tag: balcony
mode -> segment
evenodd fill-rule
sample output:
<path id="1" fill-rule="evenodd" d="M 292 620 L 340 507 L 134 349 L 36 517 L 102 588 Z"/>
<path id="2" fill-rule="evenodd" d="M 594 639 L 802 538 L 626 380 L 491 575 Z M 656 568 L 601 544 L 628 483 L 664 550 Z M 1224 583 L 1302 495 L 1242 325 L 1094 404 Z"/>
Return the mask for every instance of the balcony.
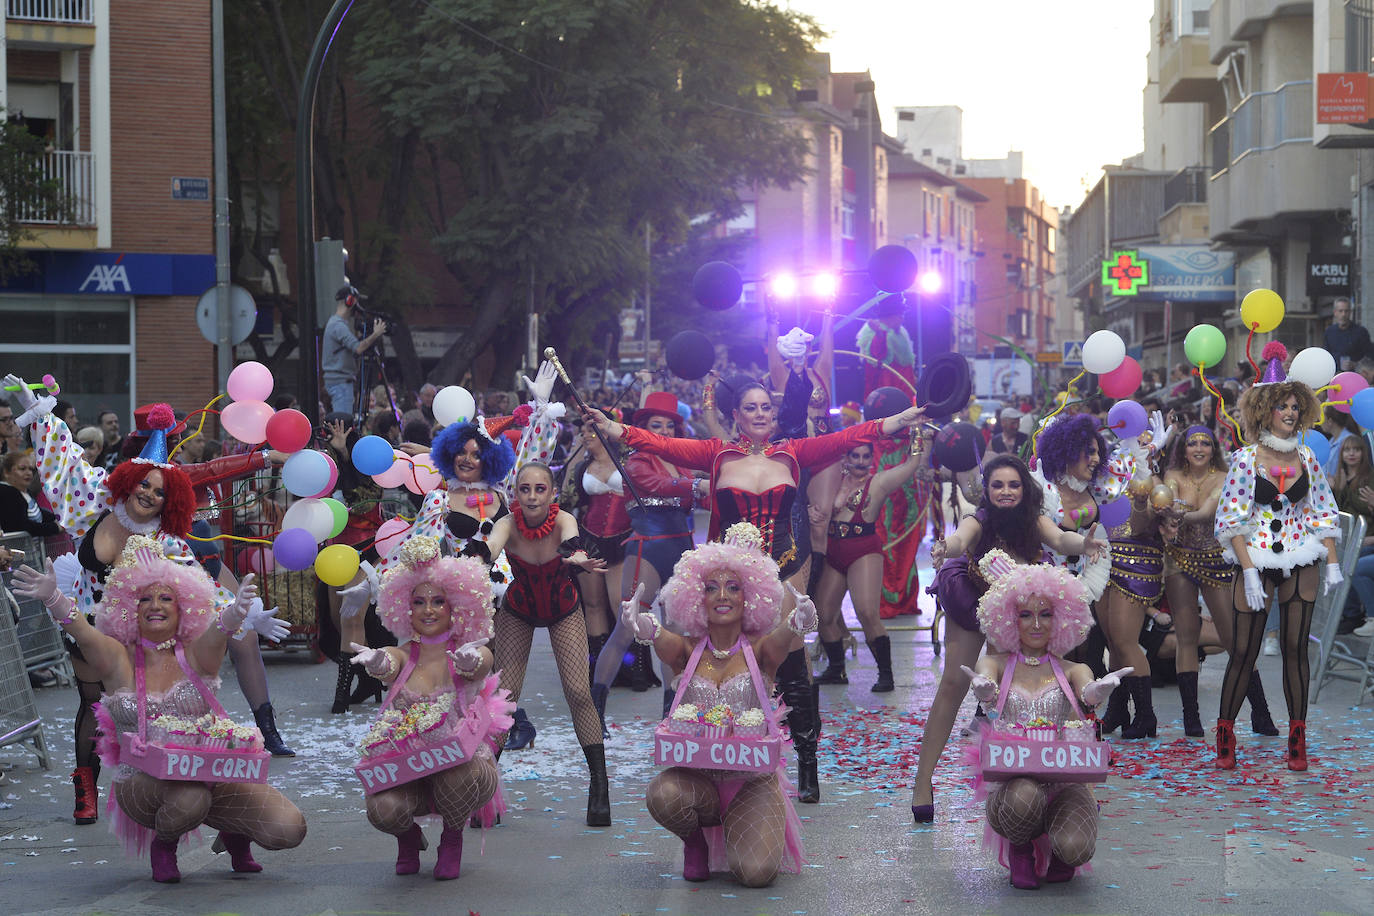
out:
<path id="1" fill-rule="evenodd" d="M 1161 102 L 1169 103 L 1208 102 L 1220 94 L 1215 67 L 1209 59 L 1208 36 L 1194 35 L 1184 35 L 1173 41 L 1167 41 L 1161 51 L 1159 80 Z"/>
<path id="2" fill-rule="evenodd" d="M 23 223 L 47 226 L 78 227 L 91 227 L 95 225 L 94 154 L 87 152 L 63 151 L 51 151 L 40 157 L 38 169 L 33 177 L 40 182 L 55 181 L 62 190 L 63 207 L 55 208 L 42 202 L 16 200 L 16 219 Z"/>
<path id="3" fill-rule="evenodd" d="M 1312 0 L 1213 0 L 1210 12 L 1209 54 L 1212 63 L 1219 64 L 1230 52 L 1243 47 L 1245 42 L 1258 38 L 1272 19 L 1293 16 L 1312 16 L 1314 7 Z"/>
<path id="4" fill-rule="evenodd" d="M 94 0 L 7 0 L 7 17 L 11 19 L 26 20 L 61 25 L 94 25 Z"/>
<path id="5" fill-rule="evenodd" d="M 12 48 L 47 49 L 81 49 L 95 47 L 95 0 L 6 0 L 5 39 Z"/>

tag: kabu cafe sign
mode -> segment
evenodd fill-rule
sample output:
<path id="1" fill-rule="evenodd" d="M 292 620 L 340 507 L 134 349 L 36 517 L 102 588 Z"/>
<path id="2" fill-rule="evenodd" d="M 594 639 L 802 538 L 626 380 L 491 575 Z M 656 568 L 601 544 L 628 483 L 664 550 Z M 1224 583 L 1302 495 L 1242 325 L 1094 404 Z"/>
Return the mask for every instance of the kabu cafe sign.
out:
<path id="1" fill-rule="evenodd" d="M 1309 297 L 1330 297 L 1349 296 L 1351 291 L 1350 280 L 1351 257 L 1349 253 L 1309 253 L 1307 260 L 1307 277 L 1306 292 Z"/>

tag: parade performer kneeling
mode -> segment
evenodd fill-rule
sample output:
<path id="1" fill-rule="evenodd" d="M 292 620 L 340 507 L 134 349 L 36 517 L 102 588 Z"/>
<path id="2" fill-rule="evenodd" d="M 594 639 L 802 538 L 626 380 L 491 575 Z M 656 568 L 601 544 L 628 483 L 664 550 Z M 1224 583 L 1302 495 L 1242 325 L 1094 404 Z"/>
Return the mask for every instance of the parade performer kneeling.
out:
<path id="1" fill-rule="evenodd" d="M 234 872 L 258 872 L 262 867 L 251 857 L 250 842 L 275 851 L 299 846 L 307 832 L 304 817 L 294 804 L 265 782 L 268 758 L 258 729 L 232 724 L 214 695 L 227 640 L 242 624 L 256 591 L 247 575 L 232 602 L 216 613 L 215 585 L 201 568 L 167 559 L 157 539 L 133 535 L 106 581 L 93 626 L 58 589 L 50 560 L 44 573 L 23 566 L 16 575 L 17 593 L 42 600 L 57 623 L 77 644 L 107 690 L 96 708 L 102 736 L 97 747 L 106 766 L 118 765 L 108 809 L 113 828 L 132 854 L 150 849 L 154 881 L 179 882 L 176 854 L 179 840 L 203 823 L 220 831 L 217 845 L 229 850 Z"/>
<path id="2" fill-rule="evenodd" d="M 661 593 L 666 616 L 686 637 L 667 631 L 652 615 L 639 613 L 639 592 L 622 607 L 622 620 L 642 643 L 649 643 L 680 679 L 673 707 L 654 744 L 673 744 L 672 736 L 688 736 L 685 749 L 699 748 L 716 739 L 744 739 L 718 753 L 719 761 L 693 759 L 662 771 L 649 785 L 646 802 L 653 819 L 684 840 L 684 879 L 706 881 L 712 868 L 727 869 L 745 886 L 762 887 L 771 884 L 780 869 L 797 872 L 803 861 L 799 821 L 785 790 L 790 789 L 777 739 L 780 714 L 771 701 L 772 677 L 795 635 L 815 628 L 816 610 L 809 598 L 793 593 L 797 605 L 784 623 L 779 621 L 783 592 L 776 563 L 764 552 L 762 535 L 749 523 L 738 523 L 727 530 L 725 543 L 708 543 L 684 555 Z"/>
<path id="3" fill-rule="evenodd" d="M 373 827 L 397 837 L 396 875 L 418 873 L 420 851 L 427 846 L 416 817 L 436 813 L 443 821 L 434 878 L 444 880 L 459 878 L 464 826 L 475 812 L 485 828 L 503 808 L 494 753 L 497 739 L 510 727 L 513 704 L 505 700 L 492 669 L 492 654 L 485 646 L 492 634 L 493 605 L 488 568 L 476 558 L 440 557 L 438 539 L 419 535 L 408 540 L 393 557 L 396 561 L 382 578 L 379 610 L 383 624 L 402 642 L 400 647 L 372 649 L 354 644 L 354 662 L 390 687 L 378 718 L 362 743 L 363 757 L 356 769 L 367 793 L 367 816 Z"/>
<path id="4" fill-rule="evenodd" d="M 996 734 L 1048 740 L 1047 736 L 1096 744 L 1092 728 L 1083 711 L 1101 702 L 1131 669 L 1122 669 L 1095 681 L 1086 665 L 1064 661 L 1062 656 L 1081 643 L 1092 623 L 1087 593 L 1082 582 L 1064 569 L 1046 564 L 1019 565 L 1000 550 L 993 550 L 980 563 L 984 577 L 992 584 L 978 604 L 978 620 L 994 653 L 982 657 L 975 671 L 963 668 L 972 678 L 972 691 L 984 705 L 994 708 L 983 736 L 985 742 Z M 1029 773 L 1024 776 L 993 775 L 985 768 L 978 780 L 980 797 L 986 788 L 988 827 L 999 839 L 987 838 L 999 849 L 999 861 L 1010 868 L 1012 886 L 1024 889 L 1038 889 L 1041 880 L 1064 883 L 1093 857 L 1098 817 L 1096 801 L 1086 782 L 1063 781 L 1064 773 Z M 1105 779 L 1106 755 L 1102 753 L 1100 775 Z"/>

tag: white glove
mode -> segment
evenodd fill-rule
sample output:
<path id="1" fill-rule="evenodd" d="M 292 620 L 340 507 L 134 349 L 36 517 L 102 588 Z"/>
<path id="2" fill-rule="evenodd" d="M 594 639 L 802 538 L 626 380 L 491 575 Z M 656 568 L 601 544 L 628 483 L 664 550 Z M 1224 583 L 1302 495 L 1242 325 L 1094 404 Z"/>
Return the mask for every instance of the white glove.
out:
<path id="1" fill-rule="evenodd" d="M 10 374 L 5 377 L 4 382 L 5 386 L 14 386 L 18 389 L 13 395 L 24 409 L 23 413 L 14 420 L 21 429 L 29 427 L 40 418 L 49 414 L 56 408 L 56 398 L 46 394 L 40 397 L 20 377 Z"/>
<path id="2" fill-rule="evenodd" d="M 249 629 L 254 631 L 271 642 L 278 643 L 290 633 L 289 626 L 274 616 L 280 611 L 277 607 L 266 609 L 261 598 L 254 597 L 245 616 L 243 624 L 235 634 L 236 639 L 243 639 Z"/>
<path id="3" fill-rule="evenodd" d="M 788 582 L 784 582 L 785 586 L 792 595 L 796 604 L 791 616 L 794 629 L 803 633 L 810 632 L 818 626 L 818 613 L 815 604 L 808 595 L 800 593 Z"/>
<path id="4" fill-rule="evenodd" d="M 644 583 L 640 581 L 631 599 L 622 603 L 620 619 L 622 624 L 630 630 L 636 640 L 650 641 L 657 635 L 660 625 L 651 614 L 641 613 L 638 610 L 645 587 Z"/>
<path id="5" fill-rule="evenodd" d="M 971 691 L 980 703 L 992 703 L 998 696 L 998 685 L 992 680 L 982 675 L 977 673 L 966 665 L 961 665 L 960 670 L 971 678 Z"/>
<path id="6" fill-rule="evenodd" d="M 362 666 L 370 675 L 377 676 L 385 674 L 390 667 L 391 662 L 385 649 L 375 649 L 351 643 L 351 648 L 356 651 L 351 664 Z"/>
<path id="7" fill-rule="evenodd" d="M 1112 672 L 1097 680 L 1091 682 L 1084 687 L 1082 693 L 1082 699 L 1089 706 L 1096 706 L 1109 696 L 1114 689 L 1120 685 L 1121 679 L 1133 673 L 1133 667 L 1128 667 Z"/>
<path id="8" fill-rule="evenodd" d="M 36 405 L 39 399 L 33 389 L 29 388 L 24 379 L 13 374 L 9 374 L 4 377 L 4 386 L 18 389 L 12 395 L 22 408 L 27 411 Z"/>
<path id="9" fill-rule="evenodd" d="M 537 406 L 547 404 L 550 399 L 557 376 L 557 372 L 551 360 L 545 360 L 540 366 L 533 381 L 522 375 L 522 379 L 527 389 L 535 401 Z"/>
<path id="10" fill-rule="evenodd" d="M 1157 451 L 1162 453 L 1172 435 L 1172 427 L 1166 425 L 1161 411 L 1157 410 L 1151 413 L 1148 428 L 1152 435 L 1152 444 Z"/>
<path id="11" fill-rule="evenodd" d="M 814 335 L 810 334 L 799 327 L 794 327 L 787 334 L 779 336 L 776 340 L 777 351 L 784 359 L 791 360 L 805 358 L 807 351 L 807 345 L 814 339 Z"/>
<path id="12" fill-rule="evenodd" d="M 378 600 L 380 589 L 377 573 L 371 563 L 365 560 L 360 563 L 360 568 L 366 576 L 365 580 L 347 588 L 343 588 L 338 591 L 341 598 L 340 617 L 346 619 L 354 617 Z"/>
<path id="13" fill-rule="evenodd" d="M 484 637 L 478 640 L 467 643 L 447 653 L 458 673 L 465 676 L 470 676 L 479 668 L 483 659 L 480 649 L 489 642 L 489 637 Z"/>
<path id="14" fill-rule="evenodd" d="M 1253 567 L 1243 569 L 1244 588 L 1246 603 L 1251 611 L 1262 611 L 1265 607 L 1265 592 L 1260 577 L 1258 569 Z"/>
<path id="15" fill-rule="evenodd" d="M 220 612 L 220 626 L 225 632 L 236 633 L 240 630 L 257 594 L 254 584 L 255 574 L 249 573 L 242 579 L 237 592 L 232 602 Z"/>
<path id="16" fill-rule="evenodd" d="M 44 604 L 53 620 L 60 625 L 71 623 L 75 616 L 75 603 L 58 590 L 56 577 L 51 559 L 47 559 L 42 572 L 24 564 L 14 571 L 12 582 L 13 591 L 24 598 L 36 598 Z"/>
<path id="17" fill-rule="evenodd" d="M 1323 595 L 1329 594 L 1345 579 L 1338 563 L 1329 563 L 1326 568 L 1326 574 Z"/>

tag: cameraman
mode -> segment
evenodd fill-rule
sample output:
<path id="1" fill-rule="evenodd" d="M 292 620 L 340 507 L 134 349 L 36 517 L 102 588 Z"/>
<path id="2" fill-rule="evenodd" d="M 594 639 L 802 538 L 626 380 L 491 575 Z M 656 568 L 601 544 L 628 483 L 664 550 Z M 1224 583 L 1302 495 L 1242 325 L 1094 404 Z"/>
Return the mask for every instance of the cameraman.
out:
<path id="1" fill-rule="evenodd" d="M 359 305 L 359 293 L 350 285 L 345 285 L 336 292 L 336 313 L 329 318 L 324 330 L 321 357 L 321 366 L 324 385 L 331 398 L 334 411 L 353 415 L 356 411 L 356 384 L 358 368 L 357 358 L 367 351 L 389 329 L 385 322 L 378 319 L 369 335 L 360 340 L 353 334 L 351 326 Z"/>

